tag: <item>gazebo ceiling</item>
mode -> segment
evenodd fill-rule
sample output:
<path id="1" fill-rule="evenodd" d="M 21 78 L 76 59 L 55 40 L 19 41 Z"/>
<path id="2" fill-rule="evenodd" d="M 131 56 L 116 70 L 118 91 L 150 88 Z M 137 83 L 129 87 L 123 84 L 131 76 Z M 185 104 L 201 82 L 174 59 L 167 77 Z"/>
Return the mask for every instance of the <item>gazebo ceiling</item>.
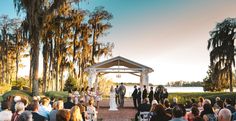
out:
<path id="1" fill-rule="evenodd" d="M 93 65 L 87 68 L 87 69 L 90 68 L 110 68 L 114 66 L 123 66 L 129 68 L 140 68 L 144 69 L 143 68 L 148 70 L 149 73 L 154 71 L 153 70 L 152 68 L 151 68 L 138 63 L 125 58 L 120 56 L 118 56 L 107 60 Z"/>

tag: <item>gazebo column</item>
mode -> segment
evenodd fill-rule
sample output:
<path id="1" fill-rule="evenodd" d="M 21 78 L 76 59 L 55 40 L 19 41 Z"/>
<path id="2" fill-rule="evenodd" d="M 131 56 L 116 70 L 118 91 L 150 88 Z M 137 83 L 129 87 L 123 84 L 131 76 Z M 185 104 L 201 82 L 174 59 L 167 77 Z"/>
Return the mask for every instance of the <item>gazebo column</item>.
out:
<path id="1" fill-rule="evenodd" d="M 149 81 L 148 72 L 145 68 L 143 71 L 142 69 L 141 75 L 140 79 L 141 78 L 140 84 L 141 88 L 141 90 L 143 90 L 143 86 L 146 85 L 146 88 L 148 92 L 149 90 Z"/>
<path id="2" fill-rule="evenodd" d="M 89 88 L 92 88 L 93 86 L 93 84 L 96 80 L 96 69 L 93 68 L 89 69 L 88 73 L 89 72 L 88 80 L 88 84 Z"/>

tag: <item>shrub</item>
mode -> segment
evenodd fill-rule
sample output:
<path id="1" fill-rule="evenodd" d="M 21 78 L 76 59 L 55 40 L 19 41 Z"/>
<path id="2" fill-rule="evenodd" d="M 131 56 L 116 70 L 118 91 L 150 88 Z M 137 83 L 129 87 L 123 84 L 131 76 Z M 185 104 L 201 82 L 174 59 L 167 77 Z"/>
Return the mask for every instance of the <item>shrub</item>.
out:
<path id="1" fill-rule="evenodd" d="M 12 84 L 12 90 L 21 90 L 24 88 L 22 87 L 27 87 L 28 85 L 29 80 L 28 82 L 28 80 L 22 77 L 20 79 L 19 77 L 17 81 L 13 81 Z"/>
<path id="2" fill-rule="evenodd" d="M 77 84 L 76 86 L 77 80 L 71 76 L 70 75 L 66 81 L 65 86 L 63 90 L 66 91 L 74 90 L 77 89 Z"/>
<path id="3" fill-rule="evenodd" d="M 98 83 L 99 89 L 100 87 L 100 92 L 104 93 L 101 95 L 105 96 L 109 96 L 111 85 L 113 85 L 115 89 L 115 87 L 114 82 L 112 80 L 108 80 L 104 78 L 101 77 L 99 80 L 100 80 Z"/>
<path id="4" fill-rule="evenodd" d="M 47 92 L 46 91 L 45 96 L 50 97 L 55 97 L 57 99 L 59 98 L 63 98 L 64 101 L 67 97 L 68 95 L 68 93 L 66 90 L 65 92 L 61 91 L 62 92 L 54 91 L 48 91 L 50 92 Z"/>
<path id="5" fill-rule="evenodd" d="M 32 101 L 32 99 L 31 95 L 30 95 L 26 92 L 19 90 L 11 90 L 13 91 L 9 91 L 3 94 L 2 97 L 4 101 L 7 97 L 12 96 L 19 96 L 25 99 L 30 102 Z"/>

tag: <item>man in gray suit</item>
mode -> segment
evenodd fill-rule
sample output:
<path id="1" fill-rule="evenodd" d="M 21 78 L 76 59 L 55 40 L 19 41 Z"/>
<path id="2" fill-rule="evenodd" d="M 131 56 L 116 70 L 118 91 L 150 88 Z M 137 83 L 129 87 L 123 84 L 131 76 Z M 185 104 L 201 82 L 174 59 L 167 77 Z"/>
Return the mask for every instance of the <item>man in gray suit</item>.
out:
<path id="1" fill-rule="evenodd" d="M 120 102 L 120 107 L 123 107 L 124 105 L 124 99 L 126 91 L 126 88 L 122 82 L 121 84 L 118 90 L 119 90 Z"/>

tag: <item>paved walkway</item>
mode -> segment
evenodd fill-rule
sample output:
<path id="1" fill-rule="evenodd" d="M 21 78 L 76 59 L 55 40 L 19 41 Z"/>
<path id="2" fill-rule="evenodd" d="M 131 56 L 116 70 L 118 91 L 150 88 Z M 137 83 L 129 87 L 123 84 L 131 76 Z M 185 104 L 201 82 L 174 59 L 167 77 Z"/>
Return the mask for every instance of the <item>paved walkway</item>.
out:
<path id="1" fill-rule="evenodd" d="M 100 108 L 98 110 L 98 119 L 102 119 L 102 121 L 130 121 L 134 118 L 137 111 L 133 108 L 133 106 L 132 99 L 125 99 L 125 101 L 124 108 L 119 108 L 118 111 L 111 111 L 107 110 L 109 109 L 109 99 L 105 99 L 100 102 Z"/>

